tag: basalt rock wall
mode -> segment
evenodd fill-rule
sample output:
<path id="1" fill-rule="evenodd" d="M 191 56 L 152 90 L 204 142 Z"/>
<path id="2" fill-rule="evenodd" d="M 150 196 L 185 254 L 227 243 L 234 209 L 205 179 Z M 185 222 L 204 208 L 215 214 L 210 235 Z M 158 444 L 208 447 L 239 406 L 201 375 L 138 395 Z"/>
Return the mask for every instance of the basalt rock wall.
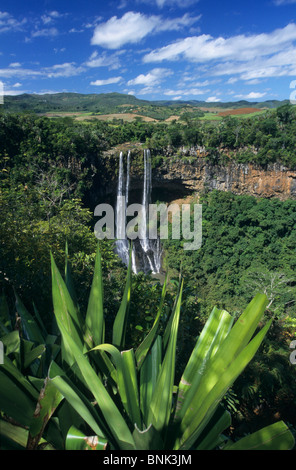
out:
<path id="1" fill-rule="evenodd" d="M 277 198 L 281 200 L 296 198 L 296 170 L 292 170 L 278 163 L 262 166 L 249 163 L 241 164 L 231 160 L 226 164 L 213 163 L 208 159 L 205 151 L 201 148 L 193 149 L 179 149 L 178 152 L 168 149 L 161 153 L 152 151 L 152 183 L 154 189 L 160 188 L 172 191 L 196 192 L 200 193 L 205 189 L 210 190 L 228 191 L 239 195 L 244 194 L 267 198 Z M 126 144 L 119 148 L 113 149 L 104 154 L 101 170 L 104 166 L 108 167 L 108 177 L 101 188 L 101 193 L 112 195 L 116 191 L 119 154 L 119 150 L 127 151 L 130 147 Z M 136 189 L 141 178 L 143 154 L 142 146 L 134 144 L 131 149 L 131 188 Z"/>
<path id="2" fill-rule="evenodd" d="M 283 200 L 291 198 L 296 198 L 296 171 L 290 170 L 279 164 L 269 165 L 264 168 L 251 164 L 239 164 L 232 161 L 226 165 L 214 165 L 208 162 L 203 157 L 197 157 L 196 159 L 186 162 L 179 160 L 166 161 L 153 171 L 153 186 L 163 185 L 168 186 L 171 184 L 180 186 L 181 185 L 187 190 L 195 192 L 200 192 L 205 189 L 210 190 L 228 191 L 237 194 L 243 194 L 252 195 L 258 197 L 271 198 L 275 197 Z"/>

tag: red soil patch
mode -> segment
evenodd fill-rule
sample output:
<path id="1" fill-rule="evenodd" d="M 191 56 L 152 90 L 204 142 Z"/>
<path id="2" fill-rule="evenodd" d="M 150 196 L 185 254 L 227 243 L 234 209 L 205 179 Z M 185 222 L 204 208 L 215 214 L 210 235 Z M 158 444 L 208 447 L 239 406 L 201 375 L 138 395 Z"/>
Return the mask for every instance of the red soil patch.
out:
<path id="1" fill-rule="evenodd" d="M 262 111 L 258 108 L 240 108 L 238 109 L 237 109 L 225 111 L 218 113 L 218 116 L 237 115 L 246 114 L 250 114 L 255 112 Z"/>

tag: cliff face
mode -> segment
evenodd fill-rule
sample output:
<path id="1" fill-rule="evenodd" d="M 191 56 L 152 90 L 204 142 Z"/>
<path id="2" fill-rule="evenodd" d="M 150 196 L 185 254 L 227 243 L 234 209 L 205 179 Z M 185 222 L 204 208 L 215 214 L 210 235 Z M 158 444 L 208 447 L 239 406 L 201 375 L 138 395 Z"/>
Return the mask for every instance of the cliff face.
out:
<path id="1" fill-rule="evenodd" d="M 208 162 L 203 157 L 198 157 L 190 162 L 176 161 L 167 161 L 153 171 L 153 183 L 154 187 L 161 185 L 169 186 L 170 184 L 182 186 L 187 190 L 199 192 L 205 188 L 212 190 L 229 191 L 235 194 L 246 194 L 258 197 L 270 198 L 274 197 L 284 200 L 290 198 L 296 198 L 296 172 L 288 169 L 279 164 L 269 165 L 265 169 L 251 164 L 239 164 L 232 162 L 226 165 L 214 165 Z"/>
<path id="2" fill-rule="evenodd" d="M 189 150 L 180 149 L 177 157 L 176 152 L 165 152 L 158 158 L 152 150 L 153 168 L 152 174 L 153 180 L 153 189 L 160 188 L 164 190 L 177 191 L 186 193 L 199 192 L 205 189 L 212 190 L 229 191 L 235 194 L 244 194 L 267 198 L 276 198 L 283 200 L 296 197 L 296 170 L 291 170 L 278 163 L 262 167 L 251 164 L 240 164 L 230 160 L 227 164 L 214 164 L 207 160 L 205 152 L 201 148 Z M 109 176 L 106 181 L 103 192 L 107 194 L 115 193 L 117 185 L 117 174 L 119 151 L 122 150 L 126 155 L 130 145 L 126 144 L 106 153 L 103 159 L 109 170 Z M 142 160 L 143 150 L 141 144 L 131 146 L 131 187 L 136 190 L 142 189 Z"/>

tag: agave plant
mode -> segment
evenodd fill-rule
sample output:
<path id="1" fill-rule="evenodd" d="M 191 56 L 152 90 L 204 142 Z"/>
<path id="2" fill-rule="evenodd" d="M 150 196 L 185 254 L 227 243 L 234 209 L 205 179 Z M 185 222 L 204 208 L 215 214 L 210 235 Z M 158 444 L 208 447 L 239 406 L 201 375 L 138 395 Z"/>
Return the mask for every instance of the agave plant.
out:
<path id="1" fill-rule="evenodd" d="M 84 448 L 123 450 L 136 450 L 269 449 L 291 449 L 294 445 L 294 439 L 286 424 L 280 421 L 236 442 L 228 440 L 222 433 L 232 424 L 230 414 L 220 404 L 226 392 L 256 353 L 270 326 L 270 321 L 258 332 L 258 326 L 267 304 L 267 297 L 258 293 L 235 323 L 232 316 L 224 310 L 214 308 L 209 317 L 197 341 L 179 382 L 175 384 L 175 368 L 177 339 L 182 300 L 183 280 L 180 281 L 174 305 L 163 334 L 160 334 L 160 324 L 167 287 L 167 276 L 164 282 L 160 303 L 152 328 L 141 344 L 135 349 L 125 349 L 125 341 L 131 292 L 131 262 L 128 268 L 126 283 L 121 305 L 113 323 L 112 343 L 105 343 L 105 330 L 103 288 L 100 250 L 98 245 L 93 279 L 86 314 L 82 315 L 77 303 L 67 260 L 64 279 L 51 256 L 53 306 L 61 341 L 60 354 L 52 355 L 49 369 L 42 386 L 30 377 L 25 377 L 6 355 L 4 365 L 0 367 L 0 378 L 5 380 L 5 393 L 0 392 L 2 410 L 25 427 L 16 438 L 15 426 L 6 420 L 0 432 L 21 446 L 29 448 L 46 447 L 70 449 Z M 18 409 L 2 404 L 3 399 L 9 402 L 9 391 L 13 381 Z M 24 403 L 28 404 L 25 412 L 20 410 Z"/>

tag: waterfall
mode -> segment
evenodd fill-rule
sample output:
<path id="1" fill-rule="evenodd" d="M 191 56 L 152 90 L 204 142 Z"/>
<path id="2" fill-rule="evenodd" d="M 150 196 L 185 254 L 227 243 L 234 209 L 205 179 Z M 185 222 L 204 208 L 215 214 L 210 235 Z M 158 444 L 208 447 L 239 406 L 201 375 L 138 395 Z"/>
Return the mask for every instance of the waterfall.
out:
<path id="1" fill-rule="evenodd" d="M 132 269 L 136 275 L 140 270 L 146 273 L 150 271 L 154 274 L 159 273 L 161 268 L 161 264 L 162 250 L 159 238 L 150 240 L 148 228 L 149 216 L 149 204 L 151 203 L 152 181 L 151 155 L 149 150 L 144 150 L 144 168 L 143 187 L 142 200 L 141 202 L 143 210 L 142 214 L 143 220 L 142 219 L 140 238 L 133 241 L 132 260 Z M 123 153 L 120 151 L 119 160 L 119 167 L 116 210 L 116 251 L 124 263 L 128 265 L 129 255 L 129 245 L 126 233 L 126 209 L 129 201 L 130 181 L 130 152 L 128 152 L 127 161 L 127 166 L 124 192 L 124 180 L 123 157 Z"/>
<path id="2" fill-rule="evenodd" d="M 117 253 L 124 263 L 128 265 L 129 255 L 129 246 L 128 241 L 126 235 L 126 211 L 128 195 L 129 187 L 129 156 L 128 159 L 128 164 L 126 181 L 125 192 L 123 189 L 124 178 L 123 159 L 123 153 L 120 151 L 119 162 L 118 187 L 117 190 L 116 213 L 116 249 Z"/>

